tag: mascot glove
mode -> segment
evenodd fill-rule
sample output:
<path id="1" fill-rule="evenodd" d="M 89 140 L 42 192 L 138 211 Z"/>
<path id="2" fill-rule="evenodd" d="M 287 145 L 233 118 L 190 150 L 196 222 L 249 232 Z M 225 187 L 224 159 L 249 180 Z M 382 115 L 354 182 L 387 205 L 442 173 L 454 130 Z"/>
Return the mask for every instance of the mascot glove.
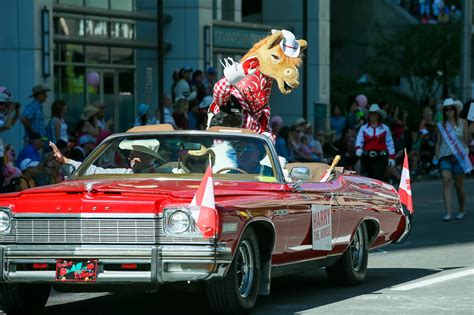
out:
<path id="1" fill-rule="evenodd" d="M 220 61 L 224 68 L 224 75 L 228 82 L 232 85 L 236 84 L 247 75 L 255 72 L 259 64 L 258 59 L 256 58 L 250 58 L 246 60 L 242 63 L 236 62 L 231 58 L 224 58 L 224 63 L 222 60 Z"/>
<path id="2" fill-rule="evenodd" d="M 363 152 L 364 151 L 360 148 L 358 148 L 355 153 L 357 157 L 358 155 L 358 157 L 362 156 Z"/>
<path id="3" fill-rule="evenodd" d="M 395 164 L 395 159 L 389 159 L 388 163 L 389 167 L 394 167 L 396 163 Z"/>

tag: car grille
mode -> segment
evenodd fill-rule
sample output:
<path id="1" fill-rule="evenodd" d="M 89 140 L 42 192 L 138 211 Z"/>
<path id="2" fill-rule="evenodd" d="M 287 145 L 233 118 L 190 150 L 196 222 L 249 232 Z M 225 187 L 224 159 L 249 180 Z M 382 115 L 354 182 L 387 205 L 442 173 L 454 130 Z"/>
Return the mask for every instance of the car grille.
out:
<path id="1" fill-rule="evenodd" d="M 105 218 L 95 219 L 76 218 L 72 219 L 26 218 L 16 218 L 12 221 L 12 225 L 10 233 L 6 235 L 0 235 L 0 242 L 8 243 L 39 244 L 51 243 L 60 244 L 108 243 L 117 244 L 137 243 L 142 244 L 150 244 L 157 243 L 161 235 L 166 239 L 162 233 L 163 229 L 163 219 L 121 219 Z"/>

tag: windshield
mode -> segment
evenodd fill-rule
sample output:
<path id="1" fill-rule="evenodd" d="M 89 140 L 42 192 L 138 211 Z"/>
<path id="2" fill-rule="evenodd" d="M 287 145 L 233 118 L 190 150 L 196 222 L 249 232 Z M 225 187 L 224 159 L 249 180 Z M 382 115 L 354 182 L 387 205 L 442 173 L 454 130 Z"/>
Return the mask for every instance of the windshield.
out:
<path id="1" fill-rule="evenodd" d="M 225 179 L 248 180 L 271 182 L 277 181 L 275 168 L 269 147 L 264 140 L 255 137 L 243 136 L 188 134 L 176 134 L 140 135 L 133 135 L 114 138 L 102 144 L 93 155 L 80 166 L 75 176 L 82 177 L 120 176 L 151 177 L 191 178 L 201 178 L 211 162 L 214 175 Z"/>

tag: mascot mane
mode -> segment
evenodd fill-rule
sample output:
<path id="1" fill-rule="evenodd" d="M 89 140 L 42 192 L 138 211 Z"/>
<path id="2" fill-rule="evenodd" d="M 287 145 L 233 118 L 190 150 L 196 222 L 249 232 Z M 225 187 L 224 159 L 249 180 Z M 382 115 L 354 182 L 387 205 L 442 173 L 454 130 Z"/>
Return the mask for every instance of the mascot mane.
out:
<path id="1" fill-rule="evenodd" d="M 297 57 L 290 57 L 284 54 L 283 50 L 279 47 L 276 52 L 277 55 L 281 58 L 283 63 L 298 67 L 302 64 L 302 59 L 303 55 L 302 53 Z M 267 42 L 271 35 L 270 35 L 260 40 L 260 41 L 254 44 L 252 48 L 241 58 L 240 62 L 242 62 L 247 59 L 251 57 L 255 56 L 256 52 L 262 48 Z M 260 62 L 262 62 L 261 59 Z"/>

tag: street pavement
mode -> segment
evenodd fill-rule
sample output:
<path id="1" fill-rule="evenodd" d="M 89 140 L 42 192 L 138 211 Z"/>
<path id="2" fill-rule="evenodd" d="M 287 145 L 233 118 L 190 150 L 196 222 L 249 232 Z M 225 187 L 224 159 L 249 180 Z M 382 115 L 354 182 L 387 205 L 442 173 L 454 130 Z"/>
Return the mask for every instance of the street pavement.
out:
<path id="1" fill-rule="evenodd" d="M 399 245 L 392 245 L 370 252 L 368 277 L 362 285 L 355 287 L 337 287 L 330 284 L 326 278 L 324 270 L 319 269 L 291 276 L 273 279 L 271 296 L 259 297 L 253 314 L 267 315 L 282 314 L 474 314 L 474 178 L 466 181 L 465 187 L 467 195 L 467 214 L 462 221 L 441 222 L 444 207 L 440 180 L 416 182 L 412 185 L 415 211 L 413 231 L 406 243 Z M 62 293 L 52 292 L 44 314 L 204 314 L 208 312 L 205 297 L 201 289 L 182 293 L 171 289 L 154 293 L 122 293 L 118 294 L 76 293 Z"/>

